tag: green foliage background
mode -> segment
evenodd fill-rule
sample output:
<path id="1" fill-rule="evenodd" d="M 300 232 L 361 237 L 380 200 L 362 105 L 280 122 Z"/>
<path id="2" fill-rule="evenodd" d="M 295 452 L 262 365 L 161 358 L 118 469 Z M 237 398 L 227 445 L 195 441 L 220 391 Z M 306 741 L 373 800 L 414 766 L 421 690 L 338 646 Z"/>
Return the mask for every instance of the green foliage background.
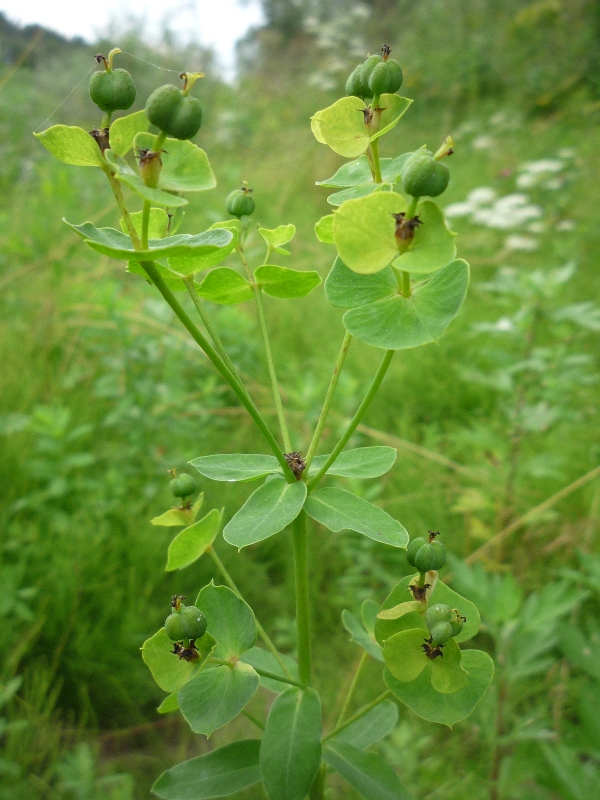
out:
<path id="1" fill-rule="evenodd" d="M 600 482 L 592 480 L 527 520 L 475 569 L 462 560 L 485 541 L 598 465 L 598 230 L 597 219 L 600 4 L 586 0 L 403 2 L 264 2 L 267 24 L 240 44 L 241 74 L 234 86 L 222 82 L 212 54 L 180 46 L 168 31 L 159 49 L 145 45 L 134 28 L 89 48 L 42 37 L 26 52 L 35 33 L 0 25 L 0 316 L 1 552 L 0 573 L 0 798 L 146 798 L 153 779 L 166 767 L 209 746 L 179 721 L 154 712 L 162 698 L 140 658 L 139 646 L 161 625 L 173 592 L 191 595 L 214 575 L 209 564 L 164 574 L 169 532 L 147 522 L 170 504 L 166 471 L 206 452 L 254 451 L 256 437 L 238 405 L 144 281 L 84 249 L 60 219 L 116 224 L 109 189 L 95 172 L 55 163 L 30 135 L 46 120 L 90 128 L 99 123 L 83 83 L 94 53 L 118 44 L 138 86 L 137 110 L 151 90 L 171 76 L 137 59 L 175 70 L 200 67 L 210 75 L 199 91 L 207 117 L 198 141 L 208 152 L 219 182 L 216 191 L 192 199 L 182 232 L 195 232 L 224 217 L 224 197 L 244 178 L 254 187 L 258 221 L 269 228 L 291 221 L 299 228 L 289 263 L 327 275 L 334 253 L 314 238 L 313 223 L 328 211 L 325 191 L 313 184 L 335 172 L 341 160 L 313 140 L 309 116 L 335 100 L 351 67 L 386 40 L 406 70 L 406 94 L 417 101 L 392 135 L 391 152 L 412 150 L 452 132 L 457 143 L 445 205 L 462 202 L 474 188 L 489 187 L 498 195 L 453 218 L 460 252 L 474 267 L 466 307 L 439 344 L 399 354 L 355 444 L 384 443 L 399 447 L 398 465 L 383 480 L 352 487 L 397 516 L 414 536 L 431 527 L 442 530 L 455 559 L 447 570 L 457 589 L 480 605 L 485 628 L 473 643 L 497 659 L 496 684 L 473 714 L 450 733 L 401 708 L 399 726 L 382 747 L 404 783 L 420 798 L 575 799 L 592 797 L 599 777 L 600 731 L 592 710 L 600 698 L 599 643 L 600 558 L 597 554 Z M 340 690 L 340 673 L 360 656 L 339 622 L 342 608 L 357 612 L 364 598 L 382 599 L 409 567 L 395 552 L 347 532 L 333 535 L 313 531 L 312 557 L 317 677 L 331 706 Z M 319 290 L 303 300 L 266 303 L 296 447 L 306 449 L 343 332 L 340 317 Z M 294 650 L 290 549 L 270 540 L 241 555 L 221 541 L 218 552 L 280 647 Z M 274 414 L 253 309 L 213 309 L 226 345 L 264 408 Z M 357 343 L 351 348 L 327 438 L 331 444 L 372 376 L 373 351 Z M 203 483 L 208 507 L 225 505 L 228 518 L 247 495 L 246 488 Z M 539 216 L 501 222 L 496 199 L 524 192 Z M 382 690 L 373 676 L 356 699 L 365 703 Z M 560 163 L 554 172 L 523 166 L 544 159 Z M 250 721 L 234 722 L 242 735 L 254 736 Z M 347 785 L 335 784 L 335 797 L 353 797 Z"/>

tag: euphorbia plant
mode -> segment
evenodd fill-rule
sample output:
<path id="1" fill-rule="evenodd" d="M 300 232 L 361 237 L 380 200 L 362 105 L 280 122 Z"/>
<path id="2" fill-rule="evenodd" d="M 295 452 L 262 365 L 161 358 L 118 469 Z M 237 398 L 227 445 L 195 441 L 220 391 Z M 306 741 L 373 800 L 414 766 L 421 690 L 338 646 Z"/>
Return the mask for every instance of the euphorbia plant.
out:
<path id="1" fill-rule="evenodd" d="M 294 554 L 297 643 L 295 658 L 280 653 L 243 598 L 212 546 L 222 527 L 222 512 L 215 509 L 201 517 L 202 496 L 192 475 L 172 473 L 171 489 L 177 504 L 151 522 L 181 528 L 168 549 L 167 571 L 182 569 L 208 553 L 226 585 L 203 586 L 193 604 L 175 594 L 164 627 L 143 644 L 143 657 L 159 686 L 168 694 L 158 711 L 180 710 L 194 731 L 208 736 L 243 712 L 260 685 L 276 695 L 265 721 L 251 717 L 262 733 L 261 738 L 238 741 L 168 769 L 153 786 L 155 795 L 173 800 L 225 796 L 261 781 L 270 800 L 322 799 L 329 769 L 338 772 L 367 800 L 410 797 L 393 770 L 367 748 L 395 727 L 398 699 L 425 719 L 451 726 L 470 714 L 492 680 L 493 664 L 485 653 L 458 645 L 478 633 L 478 609 L 438 579 L 447 555 L 439 531 L 417 532 L 412 541 L 402 524 L 378 507 L 338 485 L 321 485 L 330 478 L 376 479 L 392 468 L 397 453 L 390 447 L 345 448 L 372 401 L 396 351 L 436 341 L 461 309 L 469 281 L 469 266 L 456 256 L 455 238 L 433 198 L 445 190 L 451 174 L 442 159 L 453 152 L 449 137 L 435 153 L 425 149 L 381 159 L 379 140 L 396 126 L 412 101 L 398 95 L 403 73 L 385 45 L 381 55 L 370 56 L 348 77 L 347 96 L 313 115 L 312 128 L 318 141 L 350 160 L 321 185 L 336 189 L 327 200 L 335 210 L 315 224 L 318 239 L 338 250 L 324 287 L 329 303 L 344 310 L 345 333 L 314 434 L 301 453 L 288 428 L 269 340 L 262 293 L 285 300 L 305 296 L 322 283 L 317 272 L 293 270 L 273 263 L 296 233 L 292 223 L 268 230 L 253 224 L 254 199 L 246 183 L 227 197 L 228 218 L 197 234 L 177 234 L 188 192 L 210 190 L 217 184 L 205 152 L 190 140 L 201 127 L 201 102 L 190 94 L 200 73 L 182 74 L 183 86 L 160 86 L 149 98 L 146 109 L 112 121 L 112 112 L 132 104 L 132 80 L 124 70 L 111 70 L 115 50 L 104 60 L 105 70 L 93 76 L 89 94 L 104 112 L 100 127 L 89 134 L 80 128 L 56 125 L 38 136 L 49 151 L 66 163 L 100 168 L 106 174 L 122 216 L 121 230 L 67 223 L 95 251 L 127 263 L 127 271 L 144 276 L 157 290 L 248 411 L 270 453 L 201 455 L 190 463 L 206 480 L 262 483 L 223 527 L 223 539 L 240 550 L 291 527 Z M 341 620 L 363 653 L 336 726 L 323 733 L 321 702 L 311 671 L 311 617 L 306 529 L 309 519 L 332 531 L 350 529 L 389 547 L 404 549 L 416 573 L 400 580 L 382 604 L 373 598 L 362 603 L 361 620 L 346 610 Z M 276 432 L 265 421 L 221 341 L 205 301 L 228 305 L 254 301 L 263 339 L 280 431 Z M 316 455 L 350 343 L 356 338 L 384 352 L 364 399 L 331 454 Z M 386 691 L 352 714 L 352 695 L 367 657 L 382 663 Z M 247 238 L 258 233 L 265 245 L 264 263 L 252 266 L 246 256 Z M 174 293 L 188 292 L 202 324 L 196 323 Z M 220 265 L 227 256 L 237 254 L 242 271 Z M 131 200 L 143 203 L 141 210 L 131 211 Z"/>

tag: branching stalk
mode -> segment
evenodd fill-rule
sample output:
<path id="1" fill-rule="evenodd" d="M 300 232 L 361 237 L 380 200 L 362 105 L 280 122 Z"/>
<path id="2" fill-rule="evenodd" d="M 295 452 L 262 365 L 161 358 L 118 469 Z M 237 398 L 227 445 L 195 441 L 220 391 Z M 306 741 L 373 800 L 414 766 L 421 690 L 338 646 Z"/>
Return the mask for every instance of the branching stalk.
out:
<path id="1" fill-rule="evenodd" d="M 339 734 L 343 730 L 366 714 L 382 702 L 392 695 L 392 691 L 388 690 L 377 698 L 354 714 L 344 722 L 334 728 L 330 733 L 323 737 L 322 742 L 324 743 Z"/>
<path id="2" fill-rule="evenodd" d="M 300 681 L 306 685 L 310 685 L 311 679 L 311 648 L 310 625 L 310 605 L 308 575 L 306 523 L 306 513 L 302 510 L 292 525 L 293 538 L 295 577 L 295 589 L 298 659 Z"/>

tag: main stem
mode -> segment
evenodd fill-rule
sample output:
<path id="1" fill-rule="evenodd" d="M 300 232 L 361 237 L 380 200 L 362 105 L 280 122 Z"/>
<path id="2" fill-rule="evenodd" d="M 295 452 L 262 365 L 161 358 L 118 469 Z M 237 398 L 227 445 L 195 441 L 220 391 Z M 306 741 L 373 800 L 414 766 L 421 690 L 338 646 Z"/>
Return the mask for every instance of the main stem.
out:
<path id="1" fill-rule="evenodd" d="M 310 686 L 311 678 L 311 650 L 310 627 L 310 609 L 307 556 L 306 513 L 302 510 L 294 521 L 292 530 L 294 555 L 295 577 L 296 619 L 299 676 L 302 683 Z"/>
<path id="2" fill-rule="evenodd" d="M 307 484 L 309 490 L 313 489 L 319 482 L 336 459 L 362 420 L 381 384 L 396 350 L 387 350 L 384 356 L 369 388 L 364 398 L 350 423 L 331 454 L 321 468 L 316 474 Z"/>
<path id="3" fill-rule="evenodd" d="M 380 140 L 376 139 L 371 142 L 371 147 L 373 159 L 374 173 L 374 183 L 382 184 L 382 178 L 380 162 L 379 151 L 379 141 Z"/>
<path id="4" fill-rule="evenodd" d="M 315 454 L 323 432 L 339 379 L 352 338 L 350 333 L 346 332 L 342 344 L 334 369 L 330 384 L 326 394 L 322 409 L 305 459 L 307 471 Z"/>

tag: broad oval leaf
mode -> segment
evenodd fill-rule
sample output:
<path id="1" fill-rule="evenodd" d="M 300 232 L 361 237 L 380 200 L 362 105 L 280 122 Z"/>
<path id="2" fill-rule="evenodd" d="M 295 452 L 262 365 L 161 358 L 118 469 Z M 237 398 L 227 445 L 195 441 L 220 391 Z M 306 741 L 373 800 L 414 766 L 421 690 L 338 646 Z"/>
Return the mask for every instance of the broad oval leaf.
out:
<path id="1" fill-rule="evenodd" d="M 189 462 L 204 476 L 212 480 L 232 482 L 255 480 L 277 472 L 280 468 L 279 463 L 274 456 L 258 454 L 224 454 L 199 457 Z"/>
<path id="2" fill-rule="evenodd" d="M 272 653 L 258 646 L 255 646 L 242 655 L 242 660 L 256 669 L 264 670 L 285 677 L 285 675 L 278 661 Z M 262 686 L 278 694 L 285 690 L 289 684 L 284 681 L 280 681 L 260 675 L 260 681 Z M 297 663 L 290 656 L 284 655 L 280 656 L 294 679 L 299 680 Z"/>
<path id="3" fill-rule="evenodd" d="M 456 255 L 456 249 L 455 242 L 456 234 L 447 227 L 443 213 L 439 206 L 431 200 L 424 200 L 419 203 L 417 213 L 423 224 L 417 228 L 411 249 L 398 256 L 392 263 L 394 267 L 416 274 L 428 274 L 440 269 L 450 262 Z"/>
<path id="4" fill-rule="evenodd" d="M 178 658 L 173 652 L 173 643 L 167 636 L 163 627 L 157 633 L 143 643 L 142 650 L 142 658 L 150 670 L 154 679 L 160 688 L 169 693 L 177 692 L 197 672 L 216 646 L 215 639 L 207 633 L 195 642 L 200 658 L 194 662 L 187 662 Z"/>
<path id="5" fill-rule="evenodd" d="M 343 489 L 329 487 L 312 492 L 305 502 L 305 511 L 314 519 L 335 532 L 346 529 L 357 531 L 376 541 L 396 547 L 405 548 L 409 541 L 408 533 L 402 525 L 383 510 Z"/>
<path id="6" fill-rule="evenodd" d="M 162 165 L 158 184 L 158 188 L 166 191 L 187 192 L 204 191 L 216 187 L 216 180 L 205 152 L 191 141 L 167 138 L 161 155 Z M 157 136 L 147 133 L 140 133 L 135 139 L 135 148 L 154 150 Z"/>
<path id="7" fill-rule="evenodd" d="M 241 228 L 236 227 L 235 223 L 239 224 L 239 220 L 227 220 L 229 221 L 215 223 L 210 226 L 209 230 L 218 229 L 224 229 L 229 230 L 232 234 L 232 238 L 229 244 L 212 253 L 204 254 L 191 254 L 180 256 L 170 257 L 168 260 L 169 268 L 176 273 L 185 277 L 202 271 L 211 267 L 216 266 L 228 255 L 235 249 Z"/>
<path id="8" fill-rule="evenodd" d="M 352 308 L 371 303 L 397 294 L 399 289 L 396 275 L 392 267 L 388 266 L 378 272 L 371 274 L 360 274 L 348 269 L 339 256 L 335 260 L 333 266 L 326 279 L 324 287 L 326 296 L 331 305 L 342 308 Z"/>
<path id="9" fill-rule="evenodd" d="M 214 653 L 215 657 L 224 660 L 238 658 L 245 652 L 254 646 L 257 636 L 256 622 L 252 611 L 246 602 L 226 586 L 216 586 L 212 581 L 199 592 L 195 605 L 206 617 L 208 633 L 215 638 L 218 643 Z"/>
<path id="10" fill-rule="evenodd" d="M 346 742 L 335 739 L 328 742 L 323 752 L 323 758 L 330 767 L 339 774 L 366 800 L 414 800 L 414 798 L 400 782 L 392 768 L 379 756 L 371 752 L 365 752 Z"/>
<path id="11" fill-rule="evenodd" d="M 65 219 L 65 223 L 79 235 L 92 249 L 116 259 L 141 261 L 148 260 L 195 251 L 211 252 L 227 245 L 231 238 L 231 232 L 224 230 L 209 230 L 196 235 L 180 234 L 162 239 L 150 240 L 148 250 L 135 250 L 129 237 L 120 231 L 112 228 L 96 228 L 90 221 L 79 225 L 73 225 Z"/>
<path id="12" fill-rule="evenodd" d="M 333 235 L 333 214 L 329 214 L 321 218 L 314 226 L 315 233 L 319 241 L 323 243 L 334 244 Z"/>
<path id="13" fill-rule="evenodd" d="M 150 209 L 148 228 L 148 235 L 149 239 L 161 239 L 166 236 L 169 219 L 168 214 L 161 208 L 154 207 Z M 143 212 L 140 211 L 129 214 L 129 216 L 137 233 L 141 238 Z M 120 218 L 120 226 L 123 233 L 128 234 L 128 230 L 124 219 Z"/>
<path id="14" fill-rule="evenodd" d="M 488 689 L 494 675 L 494 664 L 489 655 L 482 651 L 466 650 L 462 652 L 462 665 L 467 673 L 464 686 L 457 691 L 450 693 L 436 692 L 431 683 L 429 670 L 424 670 L 415 681 L 403 683 L 394 678 L 388 668 L 384 669 L 384 681 L 396 697 L 420 716 L 425 719 L 452 727 L 455 723 L 467 717 L 473 710 Z"/>
<path id="15" fill-rule="evenodd" d="M 367 157 L 362 155 L 361 157 L 350 162 L 343 164 L 332 177 L 323 181 L 317 181 L 316 185 L 339 188 L 347 188 L 370 183 L 374 180 Z M 389 161 L 392 159 L 381 159 L 382 167 L 384 161 Z"/>
<path id="16" fill-rule="evenodd" d="M 235 270 L 227 267 L 217 267 L 209 273 L 196 288 L 198 295 L 211 302 L 224 305 L 233 305 L 249 301 L 253 298 L 253 291 L 250 283 Z"/>
<path id="17" fill-rule="evenodd" d="M 162 773 L 152 787 L 152 793 L 164 800 L 205 800 L 229 795 L 251 786 L 261 780 L 261 773 L 259 760 L 260 752 L 260 740 L 249 739 L 238 741 L 176 765 Z"/>
<path id="18" fill-rule="evenodd" d="M 191 509 L 171 508 L 163 514 L 153 518 L 150 523 L 155 526 L 175 527 L 176 526 L 190 526 L 194 521 L 193 513 Z"/>
<path id="19" fill-rule="evenodd" d="M 126 161 L 118 156 L 109 149 L 105 153 L 105 160 L 109 165 L 113 173 L 115 178 L 124 183 L 139 196 L 155 205 L 171 208 L 177 208 L 188 204 L 188 199 L 165 191 L 161 189 L 148 187 L 143 181 L 140 175 L 132 169 Z"/>
<path id="20" fill-rule="evenodd" d="M 109 140 L 110 148 L 114 154 L 120 157 L 124 157 L 132 147 L 137 134 L 146 131 L 150 124 L 144 110 L 142 110 L 117 119 L 112 122 L 109 132 Z"/>
<path id="21" fill-rule="evenodd" d="M 438 272 L 427 282 L 417 287 L 408 299 L 397 293 L 391 297 L 350 309 L 343 317 L 343 322 L 348 332 L 365 343 L 384 349 L 409 349 L 437 340 L 457 315 L 465 299 L 469 281 L 469 265 L 461 259 L 457 259 Z"/>
<path id="22" fill-rule="evenodd" d="M 423 645 L 428 636 L 422 629 L 408 629 L 400 632 L 387 639 L 383 648 L 383 655 L 387 667 L 394 677 L 403 683 L 415 680 L 427 666 L 431 668 L 431 681 L 434 688 L 441 693 L 451 693 L 461 688 L 465 682 L 466 674 L 461 665 L 461 651 L 454 639 L 450 639 L 443 648 L 442 655 L 430 660 L 424 651 Z"/>
<path id="23" fill-rule="evenodd" d="M 44 146 L 49 152 L 62 162 L 70 165 L 100 167 L 105 166 L 98 144 L 89 133 L 77 126 L 55 125 L 42 132 L 33 134 Z"/>
<path id="24" fill-rule="evenodd" d="M 481 623 L 480 614 L 476 605 L 453 590 L 441 581 L 438 580 L 434 588 L 429 601 L 430 604 L 442 603 L 447 605 L 451 608 L 456 608 L 462 616 L 466 617 L 466 621 L 462 630 L 454 639 L 458 642 L 466 641 L 472 638 L 478 633 Z"/>
<path id="25" fill-rule="evenodd" d="M 391 185 L 386 183 L 378 184 L 369 183 L 368 185 L 352 187 L 332 194 L 327 197 L 327 202 L 331 205 L 337 207 L 341 206 L 345 201 L 364 197 L 381 190 L 387 191 L 391 190 Z"/>
<path id="26" fill-rule="evenodd" d="M 321 283 L 321 278 L 316 271 L 299 271 L 275 265 L 261 265 L 255 271 L 254 276 L 256 281 L 265 293 L 271 296 L 279 298 L 288 298 L 303 297 L 307 295 Z"/>
<path id="27" fill-rule="evenodd" d="M 397 704 L 389 700 L 384 700 L 353 723 L 341 731 L 332 741 L 345 742 L 361 750 L 366 749 L 387 736 L 396 726 L 398 719 L 398 709 Z"/>
<path id="28" fill-rule="evenodd" d="M 169 289 L 174 292 L 182 292 L 186 291 L 185 285 L 180 277 L 176 275 L 169 269 L 158 262 L 154 262 L 156 268 L 162 279 Z M 153 283 L 142 265 L 136 261 L 128 261 L 126 270 L 128 273 L 138 275 L 142 277 L 149 283 Z"/>
<path id="29" fill-rule="evenodd" d="M 222 665 L 205 669 L 183 686 L 178 693 L 178 701 L 181 712 L 193 731 L 210 737 L 214 731 L 224 726 L 238 715 L 252 698 L 258 688 L 260 682 L 258 673 L 249 665 L 239 661 L 232 667 Z"/>
<path id="30" fill-rule="evenodd" d="M 425 606 L 423 604 L 421 610 L 414 610 L 391 620 L 383 619 L 378 616 L 375 621 L 374 632 L 376 640 L 383 646 L 386 640 L 395 634 L 401 631 L 418 628 L 427 631 L 424 619 Z M 412 595 L 408 588 L 413 578 L 412 574 L 403 578 L 394 586 L 381 606 L 381 610 L 391 609 L 404 602 L 412 600 Z"/>
<path id="31" fill-rule="evenodd" d="M 355 615 L 345 609 L 342 612 L 342 621 L 344 626 L 350 635 L 352 640 L 377 660 L 383 662 L 383 656 L 381 647 L 363 627 Z"/>
<path id="32" fill-rule="evenodd" d="M 406 98 L 393 94 L 382 94 L 380 98 L 380 104 L 384 109 L 381 115 L 379 129 L 370 138 L 371 142 L 385 135 L 395 127 L 413 102 L 411 99 Z"/>
<path id="33" fill-rule="evenodd" d="M 312 689 L 308 688 L 303 691 L 291 686 L 276 698 L 269 713 L 261 745 L 260 761 L 264 784 L 269 800 L 302 800 L 309 791 L 321 761 L 321 706 L 318 694 Z"/>
<path id="34" fill-rule="evenodd" d="M 223 535 L 226 541 L 239 548 L 261 541 L 281 531 L 295 519 L 302 509 L 307 494 L 306 483 L 299 481 L 289 484 L 282 478 L 276 477 L 268 481 L 255 491 L 224 528 Z"/>
<path id="35" fill-rule="evenodd" d="M 258 231 L 259 234 L 270 248 L 276 249 L 289 242 L 294 238 L 296 231 L 295 225 L 291 224 L 277 226 L 277 229 L 271 229 L 259 228 Z"/>
<path id="36" fill-rule="evenodd" d="M 378 477 L 388 472 L 396 461 L 397 453 L 395 448 L 384 446 L 374 446 L 351 449 L 341 453 L 327 471 L 327 475 L 333 475 L 344 477 L 365 479 Z M 311 463 L 309 474 L 318 471 L 329 457 L 328 455 L 316 456 Z"/>
<path id="37" fill-rule="evenodd" d="M 171 571 L 189 566 L 204 554 L 212 544 L 220 529 L 222 514 L 214 508 L 205 517 L 178 533 L 169 546 L 166 571 Z"/>
<path id="38" fill-rule="evenodd" d="M 157 712 L 161 714 L 171 713 L 171 712 L 179 710 L 179 706 L 176 693 L 172 693 L 165 698 L 160 704 L 157 709 Z"/>

